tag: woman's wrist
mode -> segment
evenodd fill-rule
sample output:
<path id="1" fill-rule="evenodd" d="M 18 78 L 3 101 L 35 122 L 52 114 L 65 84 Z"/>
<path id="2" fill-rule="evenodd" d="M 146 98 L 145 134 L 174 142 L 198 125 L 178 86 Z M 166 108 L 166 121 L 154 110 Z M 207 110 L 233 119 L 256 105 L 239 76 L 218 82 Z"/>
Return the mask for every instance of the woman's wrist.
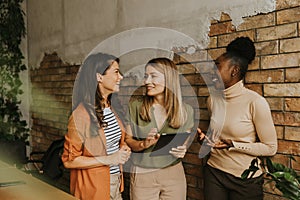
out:
<path id="1" fill-rule="evenodd" d="M 231 139 L 229 142 L 229 148 L 234 147 L 233 141 Z"/>
<path id="2" fill-rule="evenodd" d="M 228 140 L 227 146 L 228 144 L 227 149 L 233 148 L 234 147 L 233 142 L 232 140 Z"/>
<path id="3" fill-rule="evenodd" d="M 141 149 L 142 150 L 146 149 L 145 148 L 144 140 L 142 140 L 141 142 L 140 140 L 139 146 Z"/>

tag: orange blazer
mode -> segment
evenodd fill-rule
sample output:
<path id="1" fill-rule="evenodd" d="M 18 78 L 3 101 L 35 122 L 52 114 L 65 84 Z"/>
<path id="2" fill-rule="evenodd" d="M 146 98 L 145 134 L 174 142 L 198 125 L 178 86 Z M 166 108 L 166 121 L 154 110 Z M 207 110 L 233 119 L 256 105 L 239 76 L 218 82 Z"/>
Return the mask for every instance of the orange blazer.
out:
<path id="1" fill-rule="evenodd" d="M 72 160 L 79 156 L 88 156 L 92 157 L 97 156 L 106 156 L 106 138 L 103 129 L 99 130 L 99 136 L 90 136 L 90 117 L 84 106 L 81 103 L 73 112 L 69 120 L 68 127 L 68 131 L 65 137 L 64 150 L 62 156 L 62 161 L 64 162 Z M 85 169 L 70 169 L 70 193 L 76 197 L 82 200 L 110 200 L 110 170 L 109 166 L 101 166 L 93 168 Z M 122 132 L 120 143 L 120 146 L 124 145 L 125 131 L 124 127 L 117 115 L 115 114 Z M 124 188 L 124 184 L 122 172 L 122 165 L 121 167 L 121 184 L 120 191 L 122 192 Z"/>

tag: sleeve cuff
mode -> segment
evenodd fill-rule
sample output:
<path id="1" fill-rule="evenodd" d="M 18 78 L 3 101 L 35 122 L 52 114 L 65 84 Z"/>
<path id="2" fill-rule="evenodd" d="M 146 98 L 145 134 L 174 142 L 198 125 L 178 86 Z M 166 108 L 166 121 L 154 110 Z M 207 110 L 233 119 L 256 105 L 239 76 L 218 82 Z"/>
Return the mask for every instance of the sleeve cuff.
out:
<path id="1" fill-rule="evenodd" d="M 247 152 L 251 150 L 247 145 L 244 145 L 247 143 L 243 143 L 232 141 L 233 147 L 229 148 L 229 150 L 234 150 L 243 151 Z"/>

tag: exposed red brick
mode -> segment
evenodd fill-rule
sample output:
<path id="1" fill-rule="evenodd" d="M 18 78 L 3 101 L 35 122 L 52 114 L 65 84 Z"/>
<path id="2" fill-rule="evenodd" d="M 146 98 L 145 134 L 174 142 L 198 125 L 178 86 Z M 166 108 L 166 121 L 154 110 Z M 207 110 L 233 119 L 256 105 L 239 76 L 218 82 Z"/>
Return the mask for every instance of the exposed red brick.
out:
<path id="1" fill-rule="evenodd" d="M 72 91 L 74 83 L 79 66 L 77 65 L 69 66 L 61 60 L 57 53 L 45 54 L 39 68 L 35 69 L 31 69 L 30 74 L 31 74 L 32 92 L 31 90 L 32 96 L 31 115 L 34 120 L 32 120 L 31 134 L 33 150 L 46 150 L 52 141 L 61 138 L 66 132 L 68 119 L 71 110 L 72 96 Z"/>
<path id="2" fill-rule="evenodd" d="M 300 143 L 298 142 L 282 140 L 279 140 L 278 143 L 278 153 L 289 154 L 295 155 L 296 156 L 300 156 L 300 152 L 299 151 L 300 147 Z"/>
<path id="3" fill-rule="evenodd" d="M 220 20 L 212 20 L 209 33 L 210 41 L 207 49 L 196 49 L 194 54 L 186 54 L 187 47 L 174 47 L 174 60 L 182 76 L 181 81 L 184 101 L 192 105 L 194 109 L 196 125 L 205 131 L 209 125 L 209 117 L 207 109 L 206 100 L 209 93 L 204 77 L 209 76 L 210 71 L 214 66 L 213 60 L 225 52 L 226 45 L 238 36 L 249 36 L 255 43 L 257 55 L 254 61 L 249 67 L 249 72 L 246 78 L 246 87 L 266 97 L 272 110 L 272 115 L 278 138 L 278 153 L 274 156 L 273 160 L 289 166 L 288 156 L 293 155 L 298 162 L 292 161 L 292 168 L 300 170 L 300 144 L 299 140 L 300 116 L 300 106 L 299 95 L 300 81 L 299 76 L 300 50 L 299 43 L 300 37 L 299 0 L 276 0 L 277 11 L 243 18 L 244 22 L 237 28 L 232 26 L 231 16 L 222 12 Z M 34 149 L 45 150 L 52 140 L 62 136 L 65 132 L 72 102 L 72 90 L 79 66 L 67 64 L 62 61 L 57 53 L 45 55 L 38 69 L 31 69 L 30 74 L 32 85 L 32 104 L 31 108 L 32 124 L 32 144 Z M 203 160 L 198 158 L 199 144 L 194 140 L 193 144 L 189 147 L 188 152 L 183 160 L 188 186 L 187 195 L 189 200 L 203 200 L 203 177 L 202 170 Z M 119 95 L 122 103 L 125 107 L 131 97 L 136 98 L 145 92 L 143 87 L 136 87 L 141 84 L 135 77 L 124 77 Z M 265 190 L 265 200 L 283 200 L 269 185 Z"/>

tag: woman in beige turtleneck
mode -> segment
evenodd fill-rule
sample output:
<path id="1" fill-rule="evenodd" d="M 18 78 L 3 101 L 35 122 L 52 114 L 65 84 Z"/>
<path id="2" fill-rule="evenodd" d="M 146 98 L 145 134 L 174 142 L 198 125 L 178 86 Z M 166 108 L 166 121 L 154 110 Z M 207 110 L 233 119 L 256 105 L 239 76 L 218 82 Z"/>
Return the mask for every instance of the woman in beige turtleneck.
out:
<path id="1" fill-rule="evenodd" d="M 253 42 L 247 37 L 238 37 L 228 45 L 224 54 L 217 58 L 216 63 L 218 72 L 213 75 L 214 86 L 224 99 L 224 110 L 214 109 L 217 102 L 212 95 L 208 100 L 208 108 L 212 115 L 211 121 L 215 122 L 210 124 L 210 130 L 206 137 L 219 130 L 218 137 L 214 137 L 205 141 L 212 147 L 207 164 L 204 168 L 204 195 L 206 200 L 263 200 L 263 180 L 261 171 L 256 172 L 253 178 L 243 180 L 240 178 L 243 171 L 249 167 L 252 160 L 258 156 L 271 156 L 275 154 L 277 150 L 277 137 L 270 110 L 268 104 L 264 98 L 255 92 L 244 87 L 243 82 L 249 64 L 254 60 L 255 54 L 255 48 Z M 212 118 L 219 115 L 225 114 L 221 121 Z M 200 140 L 204 138 L 204 135 L 199 128 L 198 132 Z"/>

